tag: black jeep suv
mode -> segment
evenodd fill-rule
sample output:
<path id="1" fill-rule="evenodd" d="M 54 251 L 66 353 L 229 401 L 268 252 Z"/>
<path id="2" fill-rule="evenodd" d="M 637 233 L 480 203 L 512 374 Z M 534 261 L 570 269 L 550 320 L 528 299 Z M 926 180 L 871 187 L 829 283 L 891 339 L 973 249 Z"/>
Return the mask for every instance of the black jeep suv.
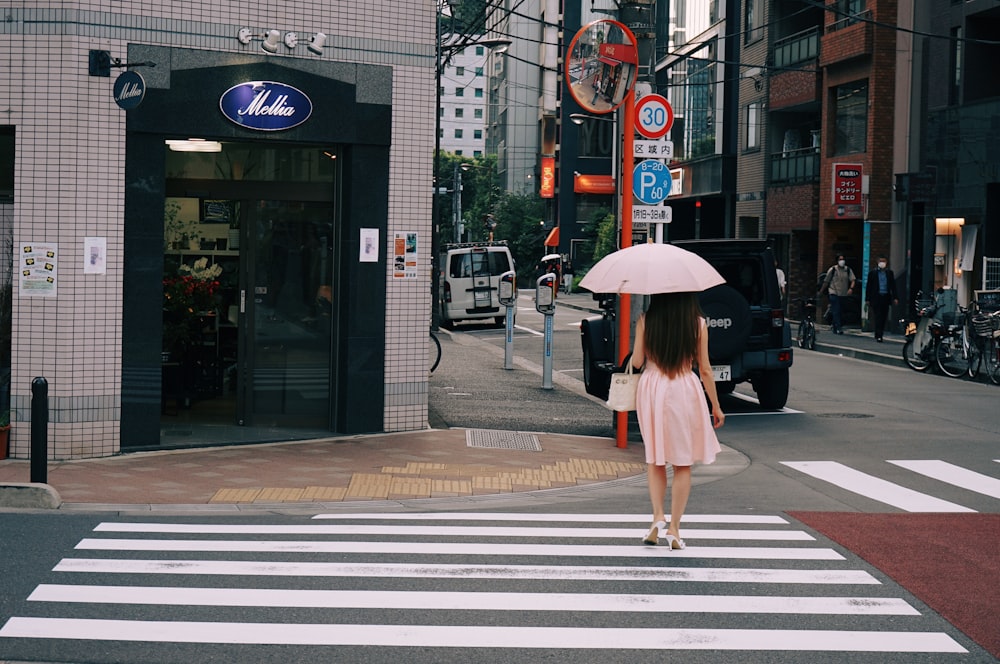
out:
<path id="1" fill-rule="evenodd" d="M 736 384 L 749 380 L 763 409 L 780 409 L 786 404 L 789 387 L 789 368 L 792 364 L 791 332 L 789 323 L 785 320 L 772 252 L 763 240 L 690 240 L 673 243 L 703 257 L 726 279 L 726 283 L 703 292 L 699 298 L 709 326 L 709 353 L 719 393 L 731 393 Z M 594 294 L 607 314 L 584 320 L 581 325 L 584 360 L 584 377 L 588 393 L 606 400 L 611 373 L 616 370 L 614 301 L 606 295 Z"/>

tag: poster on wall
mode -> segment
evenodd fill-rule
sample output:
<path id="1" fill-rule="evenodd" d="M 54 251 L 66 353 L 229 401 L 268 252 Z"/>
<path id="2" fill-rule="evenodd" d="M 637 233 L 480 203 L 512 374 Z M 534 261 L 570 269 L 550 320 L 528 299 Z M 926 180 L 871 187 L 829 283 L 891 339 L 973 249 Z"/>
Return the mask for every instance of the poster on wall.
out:
<path id="1" fill-rule="evenodd" d="M 375 228 L 362 228 L 360 231 L 360 262 L 377 262 L 379 254 L 378 247 L 379 229 Z"/>
<path id="2" fill-rule="evenodd" d="M 404 232 L 402 233 L 395 233 L 393 247 L 393 279 L 416 279 L 418 275 L 418 232 Z"/>
<path id="3" fill-rule="evenodd" d="M 57 243 L 32 243 L 21 243 L 18 264 L 20 273 L 19 290 L 19 297 L 54 297 L 57 293 Z"/>
<path id="4" fill-rule="evenodd" d="M 106 274 L 106 260 L 107 242 L 105 237 L 84 237 L 83 270 L 84 274 Z"/>

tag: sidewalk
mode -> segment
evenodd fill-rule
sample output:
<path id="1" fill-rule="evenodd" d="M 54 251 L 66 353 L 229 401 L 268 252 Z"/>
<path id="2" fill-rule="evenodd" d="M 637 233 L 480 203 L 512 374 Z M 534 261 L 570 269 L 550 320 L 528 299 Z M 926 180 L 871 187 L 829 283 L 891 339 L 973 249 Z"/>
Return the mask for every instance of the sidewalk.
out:
<path id="1" fill-rule="evenodd" d="M 133 453 L 98 459 L 49 462 L 46 485 L 31 485 L 29 460 L 0 460 L 0 508 L 59 508 L 63 510 L 208 510 L 221 513 L 280 508 L 333 506 L 356 501 L 389 501 L 435 498 L 474 499 L 478 497 L 580 487 L 644 476 L 645 466 L 641 442 L 631 434 L 627 449 L 616 448 L 614 438 L 501 430 L 437 428 L 413 432 L 331 437 L 320 440 Z M 887 336 L 884 344 L 878 344 L 868 335 L 848 329 L 846 334 L 836 336 L 820 327 L 817 351 L 900 365 L 901 336 Z M 556 304 L 581 311 L 581 317 L 600 314 L 590 293 L 560 294 Z M 741 469 L 740 454 L 725 448 L 712 472 Z M 509 402 L 491 406 L 512 413 L 526 396 L 511 388 L 505 395 Z M 477 372 L 476 381 L 510 382 L 509 375 L 490 376 L 487 365 Z M 588 398 L 570 393 L 569 398 Z"/>

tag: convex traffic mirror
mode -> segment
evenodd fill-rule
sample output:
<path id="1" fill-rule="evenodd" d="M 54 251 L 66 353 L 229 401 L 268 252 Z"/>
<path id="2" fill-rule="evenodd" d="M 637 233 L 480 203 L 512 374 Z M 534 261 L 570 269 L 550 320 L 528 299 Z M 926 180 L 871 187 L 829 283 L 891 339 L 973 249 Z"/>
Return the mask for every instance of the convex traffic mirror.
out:
<path id="1" fill-rule="evenodd" d="M 637 43 L 634 34 L 622 23 L 608 18 L 592 22 L 580 29 L 571 41 L 566 61 L 566 78 L 571 96 L 587 113 L 604 114 L 614 111 L 624 100 L 627 93 L 632 90 L 637 77 L 638 65 Z"/>

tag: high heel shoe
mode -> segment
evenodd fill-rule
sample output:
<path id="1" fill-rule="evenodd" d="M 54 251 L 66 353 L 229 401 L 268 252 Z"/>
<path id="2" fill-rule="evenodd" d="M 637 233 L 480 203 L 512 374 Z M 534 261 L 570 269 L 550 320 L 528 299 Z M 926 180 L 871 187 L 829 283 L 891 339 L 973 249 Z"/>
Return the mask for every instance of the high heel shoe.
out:
<path id="1" fill-rule="evenodd" d="M 654 546 L 658 544 L 658 537 L 662 534 L 666 527 L 666 523 L 663 521 L 658 521 L 653 523 L 648 533 L 643 540 L 643 544 Z"/>
<path id="2" fill-rule="evenodd" d="M 681 550 L 686 548 L 685 542 L 681 539 L 671 534 L 667 533 L 665 536 L 667 542 L 671 549 Z"/>

